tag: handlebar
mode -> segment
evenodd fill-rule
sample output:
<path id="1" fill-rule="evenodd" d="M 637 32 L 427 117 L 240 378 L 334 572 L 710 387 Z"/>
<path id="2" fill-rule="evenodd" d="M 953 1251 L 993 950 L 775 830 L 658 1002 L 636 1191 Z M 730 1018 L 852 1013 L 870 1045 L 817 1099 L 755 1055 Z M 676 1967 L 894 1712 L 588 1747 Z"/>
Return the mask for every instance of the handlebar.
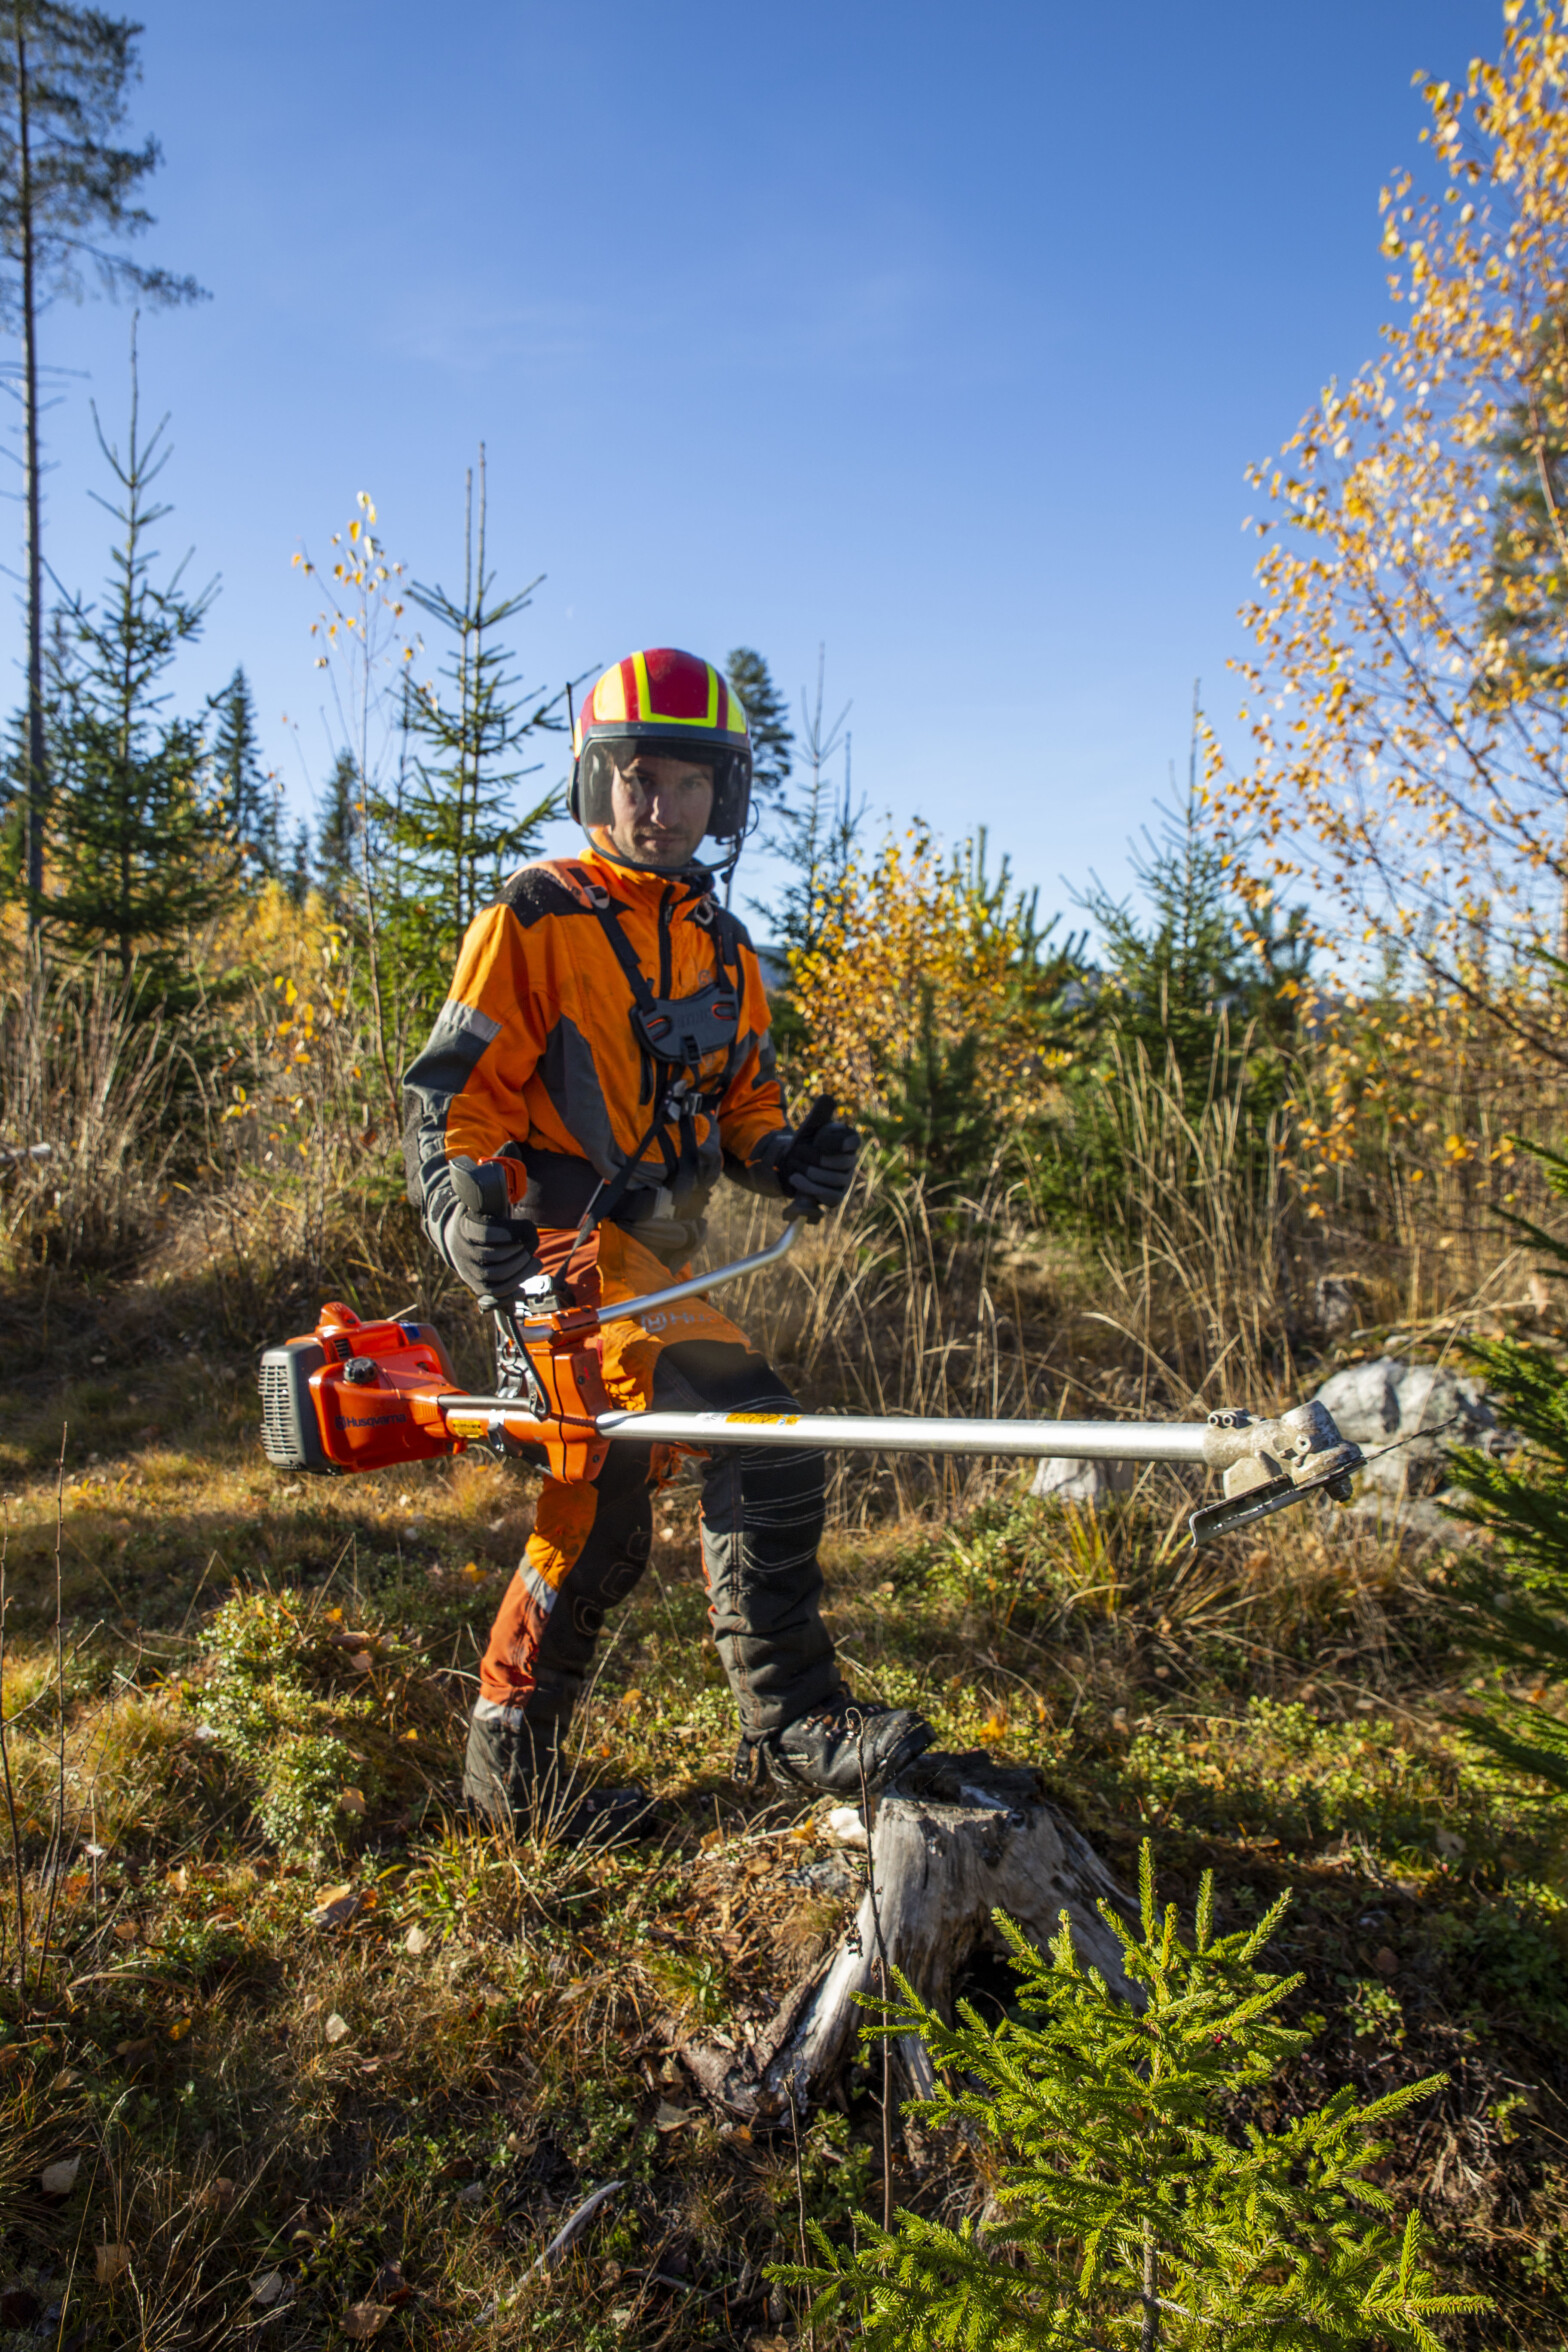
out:
<path id="1" fill-rule="evenodd" d="M 659 1291 L 600 1311 L 600 1324 L 630 1319 L 730 1282 L 781 1260 L 794 1245 L 800 1230 L 800 1220 L 790 1217 L 777 1240 L 763 1249 L 710 1273 L 693 1277 Z"/>
<path id="2" fill-rule="evenodd" d="M 795 1244 L 802 1220 L 792 1213 L 787 1215 L 783 1232 L 774 1243 L 714 1271 L 694 1276 L 654 1292 L 598 1310 L 597 1321 L 601 1325 L 639 1317 L 724 1285 L 781 1260 Z M 534 1336 L 543 1336 L 550 1328 L 549 1320 L 517 1321 L 515 1315 L 508 1318 L 524 1340 Z M 546 1290 L 549 1278 L 536 1278 Z M 528 1304 L 526 1287 L 520 1303 Z"/>
<path id="3" fill-rule="evenodd" d="M 522 1163 L 495 1157 L 478 1163 L 458 1154 L 448 1163 L 454 1192 L 467 1213 L 498 1223 L 510 1223 L 531 1252 L 538 1239 L 537 1227 L 516 1205 L 526 1184 Z M 628 1320 L 717 1287 L 780 1260 L 792 1246 L 798 1222 L 820 1223 L 823 1213 L 821 1201 L 795 1194 L 785 1208 L 785 1229 L 776 1243 L 714 1272 L 687 1280 L 598 1313 L 597 1324 Z M 548 1331 L 549 1321 L 519 1321 L 518 1308 L 541 1307 L 547 1296 L 556 1316 L 572 1310 L 564 1273 L 537 1276 L 524 1283 L 512 1299 L 485 1294 L 477 1300 L 482 1311 L 493 1313 L 505 1337 L 519 1340 Z M 837 1105 L 830 1094 L 816 1096 L 793 1136 L 795 1145 L 815 1137 L 834 1117 Z M 578 1241 L 594 1223 L 592 1201 Z"/>
<path id="4" fill-rule="evenodd" d="M 729 1265 L 599 1312 L 598 1320 L 601 1325 L 637 1317 L 723 1285 L 781 1260 L 792 1248 L 802 1222 L 819 1223 L 823 1215 L 821 1202 L 795 1195 L 785 1210 L 784 1230 L 776 1242 Z M 797 1140 L 815 1135 L 834 1116 L 836 1105 L 833 1096 L 823 1095 L 816 1098 L 796 1133 Z"/>

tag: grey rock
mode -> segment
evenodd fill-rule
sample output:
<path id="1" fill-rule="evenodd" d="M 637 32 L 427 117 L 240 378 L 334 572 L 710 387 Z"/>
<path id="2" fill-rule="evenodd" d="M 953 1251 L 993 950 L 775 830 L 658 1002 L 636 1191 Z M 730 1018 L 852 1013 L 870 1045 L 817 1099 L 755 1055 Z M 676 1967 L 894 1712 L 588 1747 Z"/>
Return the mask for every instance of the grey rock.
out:
<path id="1" fill-rule="evenodd" d="M 1447 1517 L 1442 1507 L 1445 1496 L 1455 1490 L 1443 1489 L 1436 1498 L 1397 1499 L 1376 1489 L 1359 1493 L 1342 1515 L 1336 1512 L 1322 1522 L 1329 1533 L 1349 1522 L 1372 1525 L 1381 1539 L 1418 1553 L 1430 1542 L 1453 1550 L 1464 1549 L 1477 1540 L 1477 1529 Z"/>
<path id="2" fill-rule="evenodd" d="M 1334 1374 L 1316 1395 L 1345 1437 L 1361 1445 L 1370 1458 L 1367 1469 L 1357 1474 L 1354 1513 L 1358 1518 L 1374 1517 L 1390 1529 L 1456 1546 L 1472 1541 L 1471 1531 L 1447 1519 L 1440 1506 L 1447 1496 L 1445 1457 L 1447 1449 L 1463 1444 L 1492 1454 L 1510 1452 L 1518 1440 L 1500 1425 L 1491 1399 L 1480 1379 L 1441 1367 L 1383 1357 Z"/>
<path id="3" fill-rule="evenodd" d="M 1435 1494 L 1445 1485 L 1445 1450 L 1460 1443 L 1492 1451 L 1506 1441 L 1482 1381 L 1436 1366 L 1384 1357 L 1337 1372 L 1318 1392 L 1317 1399 L 1332 1416 L 1341 1433 L 1378 1457 L 1358 1479 L 1361 1492 L 1373 1489 L 1402 1501 Z M 1397 1444 L 1396 1453 L 1381 1450 Z"/>
<path id="4" fill-rule="evenodd" d="M 1133 1483 L 1134 1465 L 1125 1462 L 1083 1461 L 1057 1457 L 1044 1457 L 1039 1462 L 1030 1491 L 1033 1497 L 1063 1503 L 1094 1505 L 1107 1493 L 1129 1491 Z"/>

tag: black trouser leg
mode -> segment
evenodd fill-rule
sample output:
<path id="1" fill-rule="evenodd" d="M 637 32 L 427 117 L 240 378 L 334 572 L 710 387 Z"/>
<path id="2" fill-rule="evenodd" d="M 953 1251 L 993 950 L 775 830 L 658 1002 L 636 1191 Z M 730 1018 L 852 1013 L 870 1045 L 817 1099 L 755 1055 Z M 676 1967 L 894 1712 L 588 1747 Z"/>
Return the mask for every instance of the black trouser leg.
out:
<path id="1" fill-rule="evenodd" d="M 841 1688 L 832 1642 L 820 1614 L 823 1583 L 818 1551 L 824 1523 L 825 1457 L 820 1451 L 728 1447 L 712 1451 L 703 1470 L 702 1549 L 715 1642 L 748 1739 L 763 1738 L 834 1698 Z M 769 1365 L 752 1351 L 730 1343 L 686 1340 L 662 1350 L 652 1386 L 655 1409 L 788 1412 L 800 1409 Z"/>

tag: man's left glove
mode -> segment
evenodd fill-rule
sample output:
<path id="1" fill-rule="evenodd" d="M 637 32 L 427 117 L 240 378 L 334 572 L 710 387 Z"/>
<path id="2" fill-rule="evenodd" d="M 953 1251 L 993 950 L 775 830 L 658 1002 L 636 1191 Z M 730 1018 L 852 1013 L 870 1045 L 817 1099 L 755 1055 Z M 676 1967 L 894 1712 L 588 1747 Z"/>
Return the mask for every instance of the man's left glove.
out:
<path id="1" fill-rule="evenodd" d="M 827 1116 L 818 1123 L 815 1114 L 822 1103 L 831 1114 L 831 1098 L 820 1098 L 776 1163 L 776 1172 L 788 1193 L 833 1208 L 840 1204 L 848 1192 L 863 1140 L 855 1127 Z"/>

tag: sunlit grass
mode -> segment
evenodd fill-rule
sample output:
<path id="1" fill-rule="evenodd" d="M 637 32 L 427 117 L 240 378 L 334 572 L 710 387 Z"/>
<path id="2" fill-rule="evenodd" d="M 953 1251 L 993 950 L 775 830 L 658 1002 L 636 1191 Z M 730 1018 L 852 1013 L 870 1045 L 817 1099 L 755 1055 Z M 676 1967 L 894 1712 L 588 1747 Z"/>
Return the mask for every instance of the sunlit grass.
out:
<path id="1" fill-rule="evenodd" d="M 527 1528 L 530 1482 L 479 1460 L 349 1482 L 283 1480 L 256 1461 L 250 1399 L 175 1362 L 138 1376 L 137 1425 L 162 1435 L 68 1450 L 63 1520 L 65 1807 L 60 1820 L 53 1473 L 61 1410 L 83 1432 L 85 1395 L 24 1401 L 6 1466 L 9 1751 L 26 1872 L 29 2015 L 18 2008 L 15 1908 L 0 1905 L 8 2026 L 0 2045 L 1 2155 L 24 2195 L 19 2279 L 62 2275 L 77 2241 L 131 2249 L 118 2275 L 74 2271 L 70 2307 L 108 2343 L 207 2343 L 263 2317 L 252 2283 L 281 2273 L 282 2339 L 336 2340 L 353 2305 L 386 2309 L 385 2340 L 700 2346 L 778 2332 L 759 2269 L 794 2236 L 794 2151 L 743 2137 L 705 2106 L 678 2056 L 692 2033 L 755 2033 L 844 1927 L 856 1883 L 810 1803 L 733 1787 L 734 1713 L 709 1643 L 690 1485 L 661 1500 L 651 1572 L 606 1630 L 602 1670 L 574 1731 L 576 1769 L 612 1784 L 639 1778 L 661 1802 L 656 1838 L 611 1853 L 477 1832 L 458 1806 L 459 1747 L 480 1642 Z M 1020 1500 L 1021 1479 L 958 1522 L 930 1517 L 829 1539 L 830 1609 L 852 1683 L 869 1696 L 924 1706 L 944 1743 L 1032 1761 L 1120 1870 L 1148 1827 L 1173 1886 L 1212 1863 L 1235 1916 L 1294 1885 L 1297 1951 L 1328 2074 L 1384 2082 L 1433 2065 L 1464 2083 L 1540 2079 L 1557 2030 L 1561 1863 L 1548 1824 L 1445 1720 L 1457 1699 L 1437 1568 L 1336 1513 L 1298 1511 L 1196 1560 L 1182 1540 L 1182 1493 L 1153 1481 L 1094 1515 Z M 879 2134 L 856 2079 L 849 2113 L 813 2118 L 802 2137 L 800 2185 L 832 2228 L 870 2194 Z M 1557 2246 L 1563 2200 L 1526 2108 L 1491 2126 L 1483 2088 L 1466 2109 L 1537 2248 Z M 1514 2263 L 1493 2190 L 1451 2188 L 1449 2217 L 1468 2264 L 1492 2292 Z M 611 2177 L 629 2184 L 553 2279 L 529 2275 L 541 2245 L 580 2196 Z M 962 2152 L 906 2189 L 957 2213 L 985 2196 Z M 1543 2331 L 1518 2343 L 1557 2341 L 1556 2256 L 1528 2272 Z M 84 2166 L 63 2203 L 29 2188 L 44 2161 L 80 2149 Z"/>

